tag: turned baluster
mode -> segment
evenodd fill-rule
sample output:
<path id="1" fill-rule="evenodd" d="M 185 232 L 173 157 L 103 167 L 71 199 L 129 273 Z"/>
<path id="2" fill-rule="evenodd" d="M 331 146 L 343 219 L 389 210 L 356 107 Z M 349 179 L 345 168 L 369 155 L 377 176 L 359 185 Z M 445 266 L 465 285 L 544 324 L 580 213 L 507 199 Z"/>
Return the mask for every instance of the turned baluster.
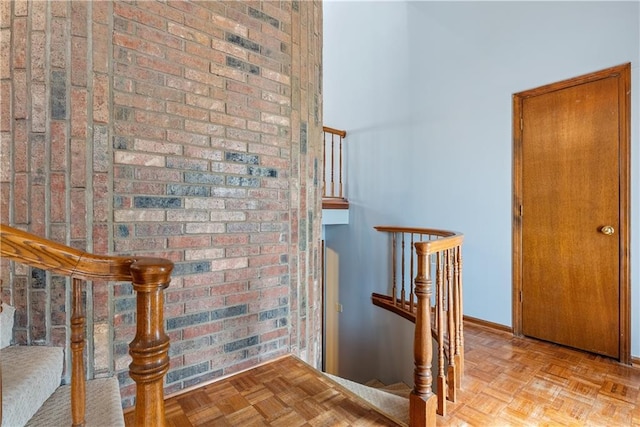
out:
<path id="1" fill-rule="evenodd" d="M 331 187 L 331 191 L 330 196 L 335 196 L 335 182 L 334 178 L 335 172 L 335 145 L 334 138 L 335 136 L 332 132 L 331 137 L 331 181 L 330 179 Z"/>
<path id="2" fill-rule="evenodd" d="M 414 285 L 412 281 L 410 283 L 409 306 L 409 311 L 413 314 L 415 302 L 414 299 L 415 298 L 414 293 Z M 411 252 L 410 278 L 414 278 L 414 264 L 415 258 L 413 252 Z M 410 248 L 414 248 L 414 233 L 411 233 L 411 239 Z"/>
<path id="3" fill-rule="evenodd" d="M 342 160 L 343 154 L 342 155 L 343 145 L 343 138 L 340 134 L 339 143 L 339 195 L 340 198 L 344 197 L 343 192 L 343 158 Z"/>
<path id="4" fill-rule="evenodd" d="M 136 336 L 129 346 L 129 352 L 132 358 L 132 362 L 129 366 L 131 378 L 137 383 L 135 414 L 136 425 L 161 427 L 166 425 L 164 408 L 163 391 L 163 378 L 169 368 L 169 339 L 164 330 L 163 313 L 163 291 L 169 284 L 173 264 L 169 261 L 157 259 L 153 260 L 144 260 L 135 261 L 131 267 L 133 287 L 137 294 L 137 313 Z"/>
<path id="5" fill-rule="evenodd" d="M 401 246 L 402 244 L 401 257 L 401 291 L 400 306 L 404 309 L 406 295 L 405 292 L 405 233 L 402 233 L 402 239 Z"/>
<path id="6" fill-rule="evenodd" d="M 455 385 L 456 381 L 456 369 L 455 350 L 457 339 L 457 322 L 455 317 L 457 313 L 454 310 L 454 298 L 453 267 L 453 249 L 447 249 L 444 254 L 445 258 L 446 282 L 446 301 L 447 323 L 448 349 L 449 363 L 447 373 L 447 398 L 451 401 L 455 402 L 457 398 L 457 394 Z"/>
<path id="7" fill-rule="evenodd" d="M 414 376 L 414 388 L 410 396 L 410 427 L 435 426 L 437 401 L 432 389 L 432 378 L 431 369 L 433 348 L 431 334 L 431 312 L 430 308 L 432 291 L 432 286 L 429 248 L 428 243 L 419 242 L 415 244 L 417 256 L 417 274 L 415 280 L 415 293 L 417 301 L 417 306 L 415 324 L 414 351 L 414 361 L 415 365 Z"/>
<path id="8" fill-rule="evenodd" d="M 397 303 L 397 281 L 396 277 L 397 273 L 396 262 L 397 252 L 396 254 L 397 240 L 396 233 L 392 233 L 392 299 L 394 307 Z"/>
<path id="9" fill-rule="evenodd" d="M 82 283 L 84 282 L 77 278 L 72 278 L 72 304 L 71 327 L 71 342 L 70 346 L 71 350 L 71 401 L 72 423 L 74 427 L 85 425 L 86 395 L 86 390 L 84 360 L 85 337 L 84 339 L 86 319 L 84 304 L 82 298 Z"/>
<path id="10" fill-rule="evenodd" d="M 456 388 L 461 388 L 461 380 L 464 373 L 464 351 L 463 328 L 463 309 L 462 286 L 462 246 L 456 246 L 455 251 L 454 280 L 455 281 L 454 292 L 455 303 L 454 304 L 456 322 L 456 345 L 454 358 L 456 365 Z"/>
<path id="11" fill-rule="evenodd" d="M 438 351 L 438 373 L 437 384 L 438 406 L 437 413 L 442 416 L 446 415 L 446 400 L 447 388 L 445 372 L 444 331 L 444 308 L 445 298 L 443 278 L 442 253 L 438 252 L 435 254 L 436 260 L 436 324 Z"/>

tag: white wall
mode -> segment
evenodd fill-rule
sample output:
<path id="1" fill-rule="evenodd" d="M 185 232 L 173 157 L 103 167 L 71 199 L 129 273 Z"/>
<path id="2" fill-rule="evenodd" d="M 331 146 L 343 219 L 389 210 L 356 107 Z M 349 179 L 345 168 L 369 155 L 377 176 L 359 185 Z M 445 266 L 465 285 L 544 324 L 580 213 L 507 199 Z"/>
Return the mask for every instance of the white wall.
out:
<path id="1" fill-rule="evenodd" d="M 386 289 L 386 266 L 382 257 L 384 241 L 371 227 L 384 224 L 432 227 L 457 230 L 465 233 L 464 264 L 464 314 L 504 325 L 511 325 L 511 298 L 512 94 L 525 90 L 631 61 L 632 67 L 632 355 L 640 358 L 640 308 L 639 249 L 640 153 L 638 117 L 640 93 L 640 10 L 638 2 L 356 2 L 328 1 L 324 3 L 324 124 L 347 130 L 348 196 L 351 203 L 350 225 L 327 227 L 327 244 L 340 255 L 340 297 L 344 308 L 340 325 L 340 374 L 358 380 L 404 376 L 407 372 L 397 372 L 387 366 L 398 351 L 383 344 L 377 328 L 388 328 L 394 320 L 382 317 L 370 301 L 370 292 Z"/>

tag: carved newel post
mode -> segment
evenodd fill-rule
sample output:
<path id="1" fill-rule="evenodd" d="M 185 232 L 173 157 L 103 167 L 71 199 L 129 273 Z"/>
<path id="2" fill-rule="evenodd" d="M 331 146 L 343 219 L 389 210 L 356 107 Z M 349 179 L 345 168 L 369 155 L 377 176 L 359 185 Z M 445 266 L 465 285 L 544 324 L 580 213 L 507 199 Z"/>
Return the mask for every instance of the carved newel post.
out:
<path id="1" fill-rule="evenodd" d="M 417 274 L 415 280 L 415 293 L 417 300 L 417 307 L 415 327 L 414 352 L 414 361 L 415 365 L 414 376 L 414 388 L 410 396 L 410 427 L 435 426 L 436 416 L 437 397 L 432 390 L 432 376 L 431 371 L 432 359 L 431 322 L 430 302 L 432 291 L 431 268 L 429 260 L 429 242 L 420 242 L 415 244 L 417 256 Z"/>
<path id="2" fill-rule="evenodd" d="M 129 346 L 129 352 L 132 358 L 129 368 L 131 378 L 137 383 L 136 394 L 135 421 L 137 426 L 147 426 L 162 427 L 166 425 L 164 407 L 163 379 L 169 368 L 169 339 L 164 330 L 163 309 L 163 291 L 169 284 L 173 263 L 163 259 L 142 259 L 134 262 L 131 266 L 133 287 L 137 294 L 137 315 L 136 336 Z"/>

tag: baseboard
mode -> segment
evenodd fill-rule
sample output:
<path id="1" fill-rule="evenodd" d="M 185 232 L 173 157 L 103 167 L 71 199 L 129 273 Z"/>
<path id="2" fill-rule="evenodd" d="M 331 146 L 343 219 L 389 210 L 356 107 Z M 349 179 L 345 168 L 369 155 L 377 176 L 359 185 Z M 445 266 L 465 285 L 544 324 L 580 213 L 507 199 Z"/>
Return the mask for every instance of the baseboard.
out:
<path id="1" fill-rule="evenodd" d="M 640 357 L 633 357 L 632 355 L 631 360 L 632 366 L 640 368 Z"/>
<path id="2" fill-rule="evenodd" d="M 503 332 L 513 333 L 513 329 L 511 327 L 504 325 L 488 321 L 465 315 L 463 317 L 464 321 L 472 324 L 496 330 Z"/>

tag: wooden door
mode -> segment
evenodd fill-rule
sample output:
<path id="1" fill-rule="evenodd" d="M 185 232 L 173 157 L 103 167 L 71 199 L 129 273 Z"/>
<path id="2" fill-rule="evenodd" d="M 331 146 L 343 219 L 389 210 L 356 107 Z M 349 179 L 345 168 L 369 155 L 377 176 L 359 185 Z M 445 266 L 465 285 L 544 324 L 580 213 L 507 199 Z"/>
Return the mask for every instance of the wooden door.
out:
<path id="1" fill-rule="evenodd" d="M 515 138 L 514 205 L 516 211 L 514 241 L 514 273 L 519 275 L 517 306 L 522 334 L 619 359 L 630 358 L 628 338 L 629 324 L 628 266 L 626 257 L 628 242 L 628 101 L 629 69 L 626 65 L 514 95 L 514 113 L 518 114 L 514 131 Z"/>

